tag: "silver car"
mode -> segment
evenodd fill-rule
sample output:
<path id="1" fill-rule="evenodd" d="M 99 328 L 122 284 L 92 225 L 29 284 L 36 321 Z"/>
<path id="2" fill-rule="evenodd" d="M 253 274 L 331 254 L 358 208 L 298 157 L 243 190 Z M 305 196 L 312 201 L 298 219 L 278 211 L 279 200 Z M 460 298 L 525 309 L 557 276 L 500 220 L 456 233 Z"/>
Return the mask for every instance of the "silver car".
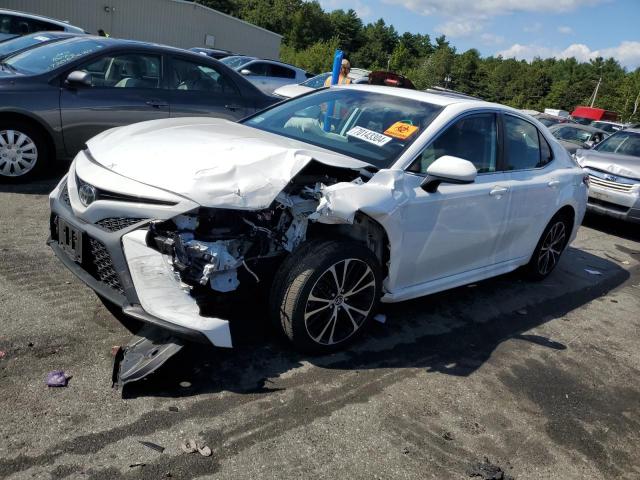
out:
<path id="1" fill-rule="evenodd" d="M 0 9 L 0 41 L 19 36 L 42 31 L 62 31 L 80 34 L 87 33 L 81 28 L 72 25 L 66 22 L 43 16 L 31 14 L 13 10 L 4 9 Z"/>
<path id="2" fill-rule="evenodd" d="M 588 210 L 627 221 L 640 223 L 640 129 L 630 129 L 617 132 L 590 150 L 577 150 L 575 157 L 578 162 L 589 174 L 589 187 Z"/>
<path id="3" fill-rule="evenodd" d="M 288 64 L 272 60 L 260 59 L 255 57 L 235 55 L 221 59 L 220 61 L 230 68 L 235 70 L 246 77 L 246 79 L 265 92 L 270 94 L 280 87 L 285 85 L 294 83 L 296 84 L 301 83 L 311 77 L 303 70 Z"/>

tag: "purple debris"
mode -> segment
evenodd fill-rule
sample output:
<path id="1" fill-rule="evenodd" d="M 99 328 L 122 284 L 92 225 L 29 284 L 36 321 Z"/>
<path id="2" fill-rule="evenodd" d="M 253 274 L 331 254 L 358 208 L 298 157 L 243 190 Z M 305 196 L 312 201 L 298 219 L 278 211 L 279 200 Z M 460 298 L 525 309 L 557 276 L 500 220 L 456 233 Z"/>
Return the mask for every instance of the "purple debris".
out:
<path id="1" fill-rule="evenodd" d="M 66 387 L 68 383 L 69 377 L 61 370 L 55 370 L 48 373 L 46 380 L 46 384 L 50 387 Z"/>

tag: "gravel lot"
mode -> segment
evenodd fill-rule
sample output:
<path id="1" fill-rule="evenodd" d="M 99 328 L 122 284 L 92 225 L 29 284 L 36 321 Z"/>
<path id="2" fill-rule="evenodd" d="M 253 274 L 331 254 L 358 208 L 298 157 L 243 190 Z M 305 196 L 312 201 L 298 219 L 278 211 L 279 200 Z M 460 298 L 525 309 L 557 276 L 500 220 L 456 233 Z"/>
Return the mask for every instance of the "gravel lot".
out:
<path id="1" fill-rule="evenodd" d="M 589 217 L 555 272 L 544 283 L 530 284 L 513 274 L 417 300 L 385 307 L 386 324 L 375 323 L 365 338 L 347 352 L 321 358 L 298 355 L 269 331 L 260 305 L 236 328 L 238 348 L 226 351 L 190 345 L 148 379 L 120 390 L 111 389 L 111 346 L 127 343 L 131 333 L 109 314 L 93 293 L 62 267 L 46 245 L 48 217 L 47 194 L 57 181 L 52 179 L 25 186 L 0 186 L 0 350 L 6 353 L 0 361 L 0 478 L 112 479 L 123 478 L 323 478 L 446 479 L 469 478 L 469 468 L 485 458 L 516 479 L 640 478 L 640 227 Z M 67 388 L 51 389 L 44 385 L 46 373 L 59 368 L 73 376 Z M 212 457 L 182 453 L 179 442 L 192 437 L 212 448 Z M 165 447 L 162 454 L 139 443 L 142 439 Z"/>

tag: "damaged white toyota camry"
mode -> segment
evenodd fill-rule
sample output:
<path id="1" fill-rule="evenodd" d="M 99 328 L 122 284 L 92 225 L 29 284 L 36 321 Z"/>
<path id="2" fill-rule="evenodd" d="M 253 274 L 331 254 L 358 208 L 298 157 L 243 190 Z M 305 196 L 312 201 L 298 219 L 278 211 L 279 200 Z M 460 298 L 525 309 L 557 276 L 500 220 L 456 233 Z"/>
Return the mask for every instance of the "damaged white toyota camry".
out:
<path id="1" fill-rule="evenodd" d="M 523 268 L 536 279 L 550 274 L 583 219 L 588 194 L 585 174 L 541 124 L 514 109 L 457 95 L 434 94 L 384 87 L 356 86 L 325 89 L 279 104 L 238 123 L 213 118 L 184 118 L 146 122 L 109 130 L 92 139 L 76 157 L 68 173 L 51 194 L 50 246 L 62 262 L 88 286 L 129 316 L 168 330 L 175 336 L 200 339 L 218 347 L 232 347 L 227 300 L 251 290 L 269 288 L 265 319 L 270 316 L 299 350 L 321 353 L 342 347 L 361 333 L 373 316 L 378 303 L 403 301 Z"/>

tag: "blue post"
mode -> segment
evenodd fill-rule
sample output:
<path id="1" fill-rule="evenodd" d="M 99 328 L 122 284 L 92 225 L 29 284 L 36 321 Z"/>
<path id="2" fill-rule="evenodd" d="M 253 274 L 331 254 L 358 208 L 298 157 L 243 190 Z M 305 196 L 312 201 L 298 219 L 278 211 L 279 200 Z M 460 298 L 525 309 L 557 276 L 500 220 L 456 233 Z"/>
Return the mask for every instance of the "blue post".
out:
<path id="1" fill-rule="evenodd" d="M 339 49 L 335 51 L 333 65 L 331 80 L 331 85 L 335 85 L 339 82 L 339 77 L 343 56 L 343 52 Z M 327 109 L 325 116 L 323 128 L 324 131 L 329 132 L 331 124 L 330 123 L 330 118 L 333 113 L 334 107 L 334 102 L 328 102 Z"/>

